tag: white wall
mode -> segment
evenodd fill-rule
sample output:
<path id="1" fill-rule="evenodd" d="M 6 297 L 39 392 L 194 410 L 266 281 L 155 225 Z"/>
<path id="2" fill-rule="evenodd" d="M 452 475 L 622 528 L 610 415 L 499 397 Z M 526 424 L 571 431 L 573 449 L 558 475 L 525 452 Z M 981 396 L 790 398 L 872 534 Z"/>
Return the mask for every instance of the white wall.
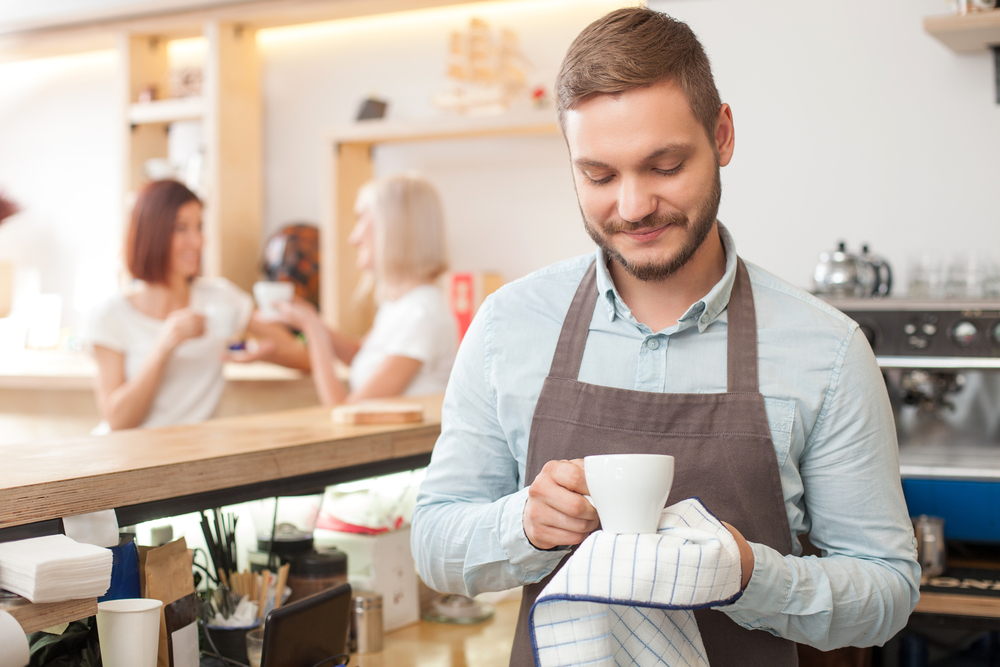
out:
<path id="1" fill-rule="evenodd" d="M 722 97 L 734 107 L 738 151 L 723 173 L 724 191 L 720 217 L 734 232 L 742 255 L 807 289 L 819 254 L 843 239 L 856 250 L 864 242 L 894 263 L 898 288 L 905 286 L 908 260 L 914 255 L 990 252 L 1000 258 L 1000 202 L 993 184 L 1000 176 L 1000 108 L 995 103 L 990 54 L 958 56 L 923 31 L 922 17 L 947 11 L 941 0 L 845 0 L 835 3 L 805 3 L 797 0 L 653 0 L 649 5 L 688 22 L 702 40 L 713 63 Z M 363 97 L 372 92 L 389 98 L 392 116 L 417 119 L 437 113 L 428 105 L 428 94 L 444 85 L 440 64 L 447 25 L 401 29 L 361 27 L 350 35 L 297 36 L 285 42 L 262 39 L 265 90 L 268 230 L 296 218 L 319 219 L 322 129 L 349 123 Z M 526 139 L 386 148 L 377 155 L 379 172 L 418 167 L 442 187 L 452 225 L 451 238 L 457 268 L 498 268 L 510 279 L 550 262 L 592 248 L 581 228 L 561 140 Z M 586 20 L 561 21 L 541 11 L 537 17 L 516 24 L 540 78 L 551 81 L 566 46 Z M 462 25 L 460 10 L 453 24 Z"/>
<path id="2" fill-rule="evenodd" d="M 117 98 L 117 55 L 110 51 L 59 58 L 0 64 L 0 188 L 19 204 L 23 211 L 0 225 L 0 260 L 15 263 L 15 308 L 36 293 L 60 293 L 63 298 L 63 322 L 72 327 L 97 296 L 114 289 L 122 220 L 119 155 L 121 148 Z"/>
<path id="3" fill-rule="evenodd" d="M 806 3 L 794 0 L 652 0 L 650 5 L 691 23 L 712 58 L 723 99 L 734 106 L 738 147 L 732 164 L 723 170 L 724 193 L 720 217 L 735 233 L 741 255 L 806 288 L 819 253 L 843 239 L 855 247 L 866 241 L 893 262 L 904 281 L 907 258 L 917 253 L 1000 252 L 1000 202 L 994 182 L 1000 177 L 1000 108 L 994 102 L 992 61 L 987 53 L 958 57 L 923 31 L 922 17 L 947 10 L 941 0 L 841 0 L 835 3 Z M 115 57 L 107 53 L 0 66 L 0 185 L 27 210 L 0 228 L 0 260 L 15 259 L 21 267 L 38 269 L 41 290 L 63 292 L 67 319 L 73 319 L 73 301 L 99 291 L 81 284 L 82 275 L 108 290 L 120 232 L 119 133 L 115 93 Z M 387 25 L 359 19 L 300 31 L 265 31 L 260 35 L 265 121 L 265 224 L 268 232 L 294 219 L 318 220 L 322 206 L 322 137 L 328 129 L 351 122 L 363 97 L 373 93 L 389 99 L 391 117 L 419 119 L 439 114 L 427 100 L 447 83 L 443 74 L 448 31 L 464 26 L 471 12 L 459 9 L 437 14 L 415 13 Z M 445 194 L 455 268 L 497 269 L 509 279 L 592 247 L 580 224 L 561 140 L 527 138 L 396 147 L 378 152 L 376 165 L 383 172 L 416 167 L 427 172 Z M 550 83 L 569 40 L 609 2 L 575 3 L 580 9 L 567 16 L 567 3 L 548 1 L 482 6 L 475 12 L 497 26 L 518 30 L 536 82 Z"/>
<path id="4" fill-rule="evenodd" d="M 652 0 L 649 5 L 688 22 L 701 39 L 711 59 L 722 98 L 733 106 L 737 137 L 734 161 L 722 172 L 724 191 L 720 217 L 734 232 L 741 255 L 801 286 L 809 286 L 818 254 L 843 239 L 856 248 L 865 241 L 895 264 L 902 287 L 909 258 L 926 251 L 942 254 L 987 252 L 1000 259 L 1000 106 L 996 105 L 991 54 L 956 55 L 923 31 L 923 17 L 947 11 L 941 0 L 842 0 L 816 3 L 793 0 Z"/>
<path id="5" fill-rule="evenodd" d="M 319 221 L 322 208 L 325 136 L 331 129 L 352 123 L 363 100 L 373 94 L 389 100 L 388 118 L 419 120 L 446 114 L 432 105 L 430 96 L 449 87 L 445 71 L 450 31 L 464 30 L 473 16 L 486 20 L 494 29 L 511 28 L 518 33 L 527 60 L 529 84 L 551 87 L 568 45 L 583 27 L 616 6 L 626 4 L 621 0 L 549 0 L 538 2 L 490 3 L 425 12 L 414 12 L 397 21 L 359 20 L 330 23 L 305 30 L 283 29 L 263 31 L 258 38 L 263 67 L 265 135 L 265 225 L 268 233 L 293 220 Z M 563 258 L 589 251 L 593 247 L 581 226 L 562 138 L 550 137 L 444 142 L 386 147 L 376 153 L 376 171 L 381 174 L 410 169 L 422 170 L 440 189 L 445 203 L 454 268 L 498 270 L 509 280 Z M 531 107 L 527 95 L 512 110 Z"/>

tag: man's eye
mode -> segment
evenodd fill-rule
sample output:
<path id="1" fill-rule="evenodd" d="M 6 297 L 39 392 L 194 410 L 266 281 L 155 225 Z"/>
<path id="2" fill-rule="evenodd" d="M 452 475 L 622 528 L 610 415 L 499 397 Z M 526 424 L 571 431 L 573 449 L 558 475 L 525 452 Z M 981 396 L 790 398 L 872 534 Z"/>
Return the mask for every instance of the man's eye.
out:
<path id="1" fill-rule="evenodd" d="M 603 185 L 609 182 L 613 179 L 613 175 L 609 175 L 603 178 L 598 179 L 591 176 L 587 173 L 587 177 L 591 185 Z"/>
<path id="2" fill-rule="evenodd" d="M 678 173 L 683 169 L 684 163 L 682 162 L 675 167 L 668 169 L 654 169 L 655 172 L 662 175 L 673 175 Z"/>

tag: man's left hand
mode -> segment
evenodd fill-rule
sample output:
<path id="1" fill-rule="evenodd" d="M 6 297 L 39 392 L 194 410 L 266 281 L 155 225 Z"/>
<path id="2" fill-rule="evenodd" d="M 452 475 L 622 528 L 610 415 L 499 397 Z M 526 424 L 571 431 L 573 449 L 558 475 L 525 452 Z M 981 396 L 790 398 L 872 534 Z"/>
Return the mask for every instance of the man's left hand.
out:
<path id="1" fill-rule="evenodd" d="M 741 561 L 742 580 L 741 585 L 741 590 L 744 590 L 748 584 L 753 572 L 754 564 L 754 557 L 752 549 L 747 541 L 738 530 L 726 522 L 721 522 L 731 533 L 738 545 Z"/>

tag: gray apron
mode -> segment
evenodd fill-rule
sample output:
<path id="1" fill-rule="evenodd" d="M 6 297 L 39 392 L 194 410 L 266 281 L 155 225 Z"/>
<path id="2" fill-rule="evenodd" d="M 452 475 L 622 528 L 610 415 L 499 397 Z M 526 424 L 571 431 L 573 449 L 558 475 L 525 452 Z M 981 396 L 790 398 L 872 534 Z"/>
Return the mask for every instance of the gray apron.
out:
<path id="1" fill-rule="evenodd" d="M 526 483 L 531 483 L 548 460 L 573 459 L 595 454 L 626 453 L 668 454 L 675 456 L 675 477 L 668 504 L 696 495 L 718 518 L 735 526 L 748 541 L 766 544 L 784 555 L 791 554 L 790 530 L 781 489 L 777 460 L 758 383 L 757 328 L 751 286 L 745 265 L 740 259 L 728 308 L 727 357 L 727 393 L 691 394 L 644 392 L 594 385 L 577 381 L 597 296 L 596 267 L 592 264 L 581 282 L 565 318 L 549 374 L 545 380 L 533 415 L 526 461 Z M 743 629 L 718 610 L 699 610 L 695 612 L 711 667 L 796 667 L 796 644 L 766 632 Z M 552 574 L 540 582 L 525 586 L 510 664 L 514 667 L 535 665 L 528 624 L 530 607 Z"/>

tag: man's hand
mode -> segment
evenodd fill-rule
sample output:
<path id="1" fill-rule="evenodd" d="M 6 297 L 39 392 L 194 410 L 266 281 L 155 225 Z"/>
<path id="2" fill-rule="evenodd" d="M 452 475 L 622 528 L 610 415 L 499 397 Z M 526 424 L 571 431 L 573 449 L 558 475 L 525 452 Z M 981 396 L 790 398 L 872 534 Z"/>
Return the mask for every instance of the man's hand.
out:
<path id="1" fill-rule="evenodd" d="M 525 533 L 532 545 L 541 550 L 547 550 L 559 546 L 580 544 L 599 524 L 597 512 L 584 495 L 588 493 L 582 458 L 571 461 L 557 460 L 547 462 L 529 488 L 528 496 L 523 515 L 523 522 Z"/>
<path id="2" fill-rule="evenodd" d="M 741 590 L 744 590 L 748 584 L 752 574 L 754 566 L 754 557 L 752 549 L 747 541 L 738 530 L 726 522 L 721 522 L 731 533 L 738 545 L 741 561 L 742 580 L 741 585 Z"/>

